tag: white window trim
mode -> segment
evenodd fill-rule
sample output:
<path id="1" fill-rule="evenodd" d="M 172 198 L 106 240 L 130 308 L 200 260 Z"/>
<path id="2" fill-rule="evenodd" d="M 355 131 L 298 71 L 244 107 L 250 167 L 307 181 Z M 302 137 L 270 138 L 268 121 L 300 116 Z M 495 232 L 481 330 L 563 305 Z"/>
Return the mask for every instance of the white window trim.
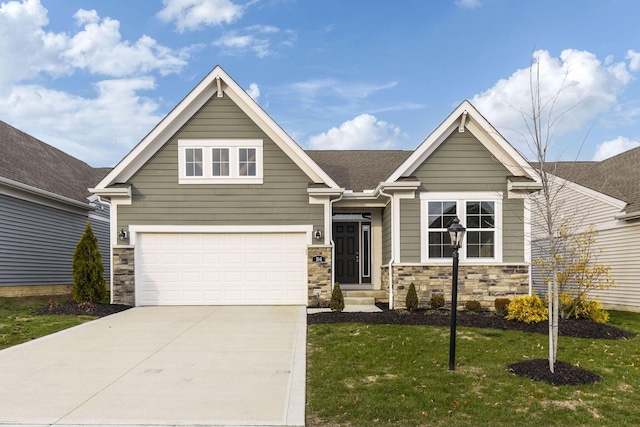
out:
<path id="1" fill-rule="evenodd" d="M 263 184 L 263 139 L 179 139 L 178 144 L 179 184 Z M 186 149 L 191 148 L 203 148 L 203 176 L 186 176 Z M 229 176 L 213 176 L 212 165 L 212 148 L 229 148 Z M 256 176 L 243 176 L 239 175 L 239 148 L 251 148 L 256 150 Z"/>
<path id="2" fill-rule="evenodd" d="M 420 193 L 420 223 L 421 245 L 421 262 L 432 264 L 451 264 L 451 258 L 429 258 L 428 253 L 428 229 L 427 225 L 428 217 L 428 201 L 455 201 L 457 204 L 457 214 L 461 223 L 466 229 L 466 201 L 486 201 L 495 203 L 495 238 L 494 257 L 490 258 L 467 258 L 466 244 L 467 240 L 466 233 L 459 251 L 460 260 L 465 261 L 468 265 L 477 264 L 493 264 L 502 263 L 503 257 L 503 228 L 502 224 L 503 218 L 503 208 L 502 204 L 503 196 L 503 192 L 428 192 L 424 193 Z"/>

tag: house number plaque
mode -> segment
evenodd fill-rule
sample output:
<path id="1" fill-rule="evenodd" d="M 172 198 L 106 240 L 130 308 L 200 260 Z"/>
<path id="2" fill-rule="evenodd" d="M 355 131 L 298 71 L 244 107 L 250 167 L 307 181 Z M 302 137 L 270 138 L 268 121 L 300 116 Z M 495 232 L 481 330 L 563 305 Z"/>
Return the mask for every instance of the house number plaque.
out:
<path id="1" fill-rule="evenodd" d="M 326 258 L 324 256 L 320 255 L 316 256 L 313 256 L 312 260 L 314 261 L 312 262 L 325 262 L 326 260 Z"/>

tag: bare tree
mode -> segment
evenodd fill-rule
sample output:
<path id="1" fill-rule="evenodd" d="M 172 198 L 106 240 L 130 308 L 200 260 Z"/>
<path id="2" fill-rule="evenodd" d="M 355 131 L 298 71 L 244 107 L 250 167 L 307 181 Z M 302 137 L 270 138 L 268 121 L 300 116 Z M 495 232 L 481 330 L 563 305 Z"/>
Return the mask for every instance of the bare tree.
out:
<path id="1" fill-rule="evenodd" d="M 557 112 L 558 102 L 566 83 L 568 72 L 565 76 L 560 87 L 552 96 L 544 97 L 540 69 L 540 63 L 535 57 L 530 68 L 530 110 L 519 110 L 528 132 L 526 139 L 533 156 L 532 165 L 540 178 L 542 188 L 536 198 L 532 200 L 531 211 L 531 217 L 537 219 L 536 223 L 532 224 L 541 235 L 541 240 L 544 244 L 544 254 L 548 257 L 547 264 L 549 271 L 547 283 L 547 292 L 549 308 L 549 365 L 551 372 L 554 372 L 557 358 L 557 351 L 559 316 L 559 288 L 558 277 L 559 267 L 558 263 L 562 246 L 559 241 L 562 237 L 558 232 L 567 219 L 559 217 L 558 199 L 564 186 L 564 182 L 559 181 L 554 173 L 557 162 L 547 160 L 554 146 L 554 134 L 562 119 L 579 103 Z"/>

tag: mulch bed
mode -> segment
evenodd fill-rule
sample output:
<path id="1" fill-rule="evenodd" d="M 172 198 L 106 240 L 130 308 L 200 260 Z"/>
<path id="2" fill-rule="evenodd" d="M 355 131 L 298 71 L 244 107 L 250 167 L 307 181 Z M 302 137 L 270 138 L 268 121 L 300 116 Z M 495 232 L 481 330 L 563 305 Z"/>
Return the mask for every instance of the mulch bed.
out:
<path id="1" fill-rule="evenodd" d="M 131 306 L 119 304 L 102 304 L 98 303 L 94 304 L 59 303 L 50 303 L 35 312 L 39 315 L 85 315 L 99 317 L 103 317 L 129 309 Z"/>
<path id="2" fill-rule="evenodd" d="M 363 312 L 343 313 L 333 312 L 326 312 L 307 315 L 307 324 L 361 323 L 370 324 L 450 326 L 450 312 L 446 310 L 418 310 L 414 311 L 396 310 L 389 310 L 382 307 L 384 311 L 375 313 Z M 591 384 L 602 379 L 601 376 L 563 362 L 557 361 L 554 368 L 555 373 L 550 372 L 548 359 L 534 359 L 517 363 L 509 366 L 508 370 L 516 375 L 546 382 L 553 385 L 580 385 Z M 458 312 L 456 326 L 487 328 L 535 333 L 548 334 L 548 322 L 533 323 L 529 324 L 508 320 L 493 313 L 480 313 Z M 594 339 L 603 339 L 612 340 L 633 338 L 636 334 L 608 325 L 581 319 L 561 319 L 558 328 L 560 336 Z"/>

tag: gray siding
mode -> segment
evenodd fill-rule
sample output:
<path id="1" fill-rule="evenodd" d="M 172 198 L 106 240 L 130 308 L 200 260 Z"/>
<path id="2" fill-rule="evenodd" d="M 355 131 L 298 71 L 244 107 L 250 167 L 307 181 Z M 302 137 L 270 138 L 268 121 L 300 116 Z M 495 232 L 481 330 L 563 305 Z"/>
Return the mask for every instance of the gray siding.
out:
<path id="1" fill-rule="evenodd" d="M 0 194 L 0 286 L 72 284 L 72 259 L 75 248 L 85 229 L 88 219 L 86 215 L 69 212 L 7 196 Z M 99 241 L 103 261 L 108 261 L 109 257 L 108 236 L 106 241 Z M 105 278 L 108 279 L 108 271 L 105 265 Z"/>
<path id="2" fill-rule="evenodd" d="M 436 192 L 493 191 L 502 191 L 504 195 L 503 204 L 503 262 L 524 262 L 524 202 L 519 199 L 507 199 L 507 177 L 512 174 L 468 131 L 461 133 L 456 132 L 451 134 L 413 174 L 423 185 L 417 192 L 429 191 Z M 401 262 L 420 262 L 420 202 L 418 193 L 415 199 L 406 199 L 401 201 Z"/>
<path id="3" fill-rule="evenodd" d="M 180 225 L 289 225 L 312 224 L 314 228 L 323 230 L 323 205 L 310 205 L 307 190 L 310 179 L 266 134 L 227 97 L 221 98 L 213 97 L 155 155 L 141 169 L 131 180 L 133 199 L 132 205 L 118 207 L 118 229 L 132 224 L 143 225 L 161 224 Z M 189 138 L 252 138 L 263 139 L 263 185 L 240 184 L 196 184 L 178 185 L 178 140 Z"/>
<path id="4" fill-rule="evenodd" d="M 110 284 L 110 270 L 111 266 L 110 245 L 110 226 L 109 217 L 110 207 L 107 205 L 102 205 L 102 209 L 98 208 L 89 215 L 89 220 L 94 234 L 98 240 L 100 252 L 102 257 L 102 261 L 104 268 L 104 278 L 107 284 Z"/>

